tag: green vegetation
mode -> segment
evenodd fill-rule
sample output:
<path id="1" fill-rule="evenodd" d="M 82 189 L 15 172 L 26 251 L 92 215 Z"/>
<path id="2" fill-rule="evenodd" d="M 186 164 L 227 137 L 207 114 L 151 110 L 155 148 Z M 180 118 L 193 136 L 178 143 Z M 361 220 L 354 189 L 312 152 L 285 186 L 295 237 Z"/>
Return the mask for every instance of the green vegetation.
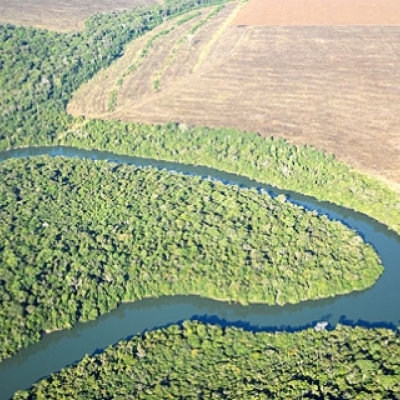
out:
<path id="1" fill-rule="evenodd" d="M 118 80 L 116 84 L 116 89 L 110 92 L 107 107 L 108 111 L 115 111 L 117 104 L 118 88 L 122 86 L 125 80 L 125 78 L 138 69 L 148 55 L 150 50 L 153 46 L 156 41 L 164 36 L 168 35 L 172 31 L 176 28 L 173 26 L 168 29 L 165 29 L 152 36 L 141 50 L 134 62 L 131 64 Z"/>
<path id="2" fill-rule="evenodd" d="M 201 12 L 198 11 L 193 13 L 185 15 L 184 17 L 178 20 L 176 24 L 179 26 L 201 15 Z"/>
<path id="3" fill-rule="evenodd" d="M 162 76 L 175 59 L 179 49 L 183 43 L 187 41 L 192 41 L 188 39 L 193 37 L 194 33 L 209 21 L 222 10 L 226 6 L 222 4 L 223 5 L 216 6 L 205 18 L 200 20 L 186 33 L 175 43 L 161 69 L 154 74 L 153 83 L 153 91 L 160 91 L 160 84 Z M 181 25 L 186 22 L 191 20 L 202 14 L 200 13 L 193 13 L 195 14 L 190 14 L 178 21 L 177 20 L 177 25 Z"/>
<path id="4" fill-rule="evenodd" d="M 113 90 L 110 94 L 110 99 L 109 97 L 108 105 L 107 107 L 109 111 L 114 111 L 117 105 L 118 90 Z"/>
<path id="5" fill-rule="evenodd" d="M 87 356 L 75 366 L 69 367 L 35 384 L 30 390 L 17 392 L 13 399 L 59 399 L 63 398 L 108 399 L 273 399 L 317 399 L 364 400 L 400 399 L 400 338 L 398 333 L 384 329 L 368 329 L 339 326 L 333 331 L 317 332 L 311 329 L 295 333 L 252 333 L 233 328 L 225 328 L 193 322 L 184 322 L 182 327 L 174 326 L 140 335 L 128 341 L 121 341 L 98 356 Z"/>
<path id="6" fill-rule="evenodd" d="M 166 17 L 178 15 L 197 8 L 226 2 L 222 0 L 169 0 L 163 5 L 115 13 L 103 13 L 92 16 L 85 23 L 84 32 L 63 34 L 36 29 L 0 24 L 0 149 L 29 145 L 51 143 L 57 133 L 66 129 L 71 119 L 65 112 L 65 108 L 73 93 L 81 84 L 87 81 L 101 69 L 109 66 L 113 60 L 122 55 L 126 43 L 152 29 L 163 22 Z"/>
<path id="7" fill-rule="evenodd" d="M 158 91 L 159 89 L 160 82 L 159 79 L 157 79 L 153 81 L 153 89 L 154 91 Z"/>
<path id="8" fill-rule="evenodd" d="M 207 17 L 201 20 L 190 29 L 189 33 L 192 34 L 193 34 L 204 25 L 221 11 L 224 7 L 224 5 L 222 4 L 218 6 L 206 16 Z"/>
<path id="9" fill-rule="evenodd" d="M 295 303 L 363 289 L 371 285 L 383 271 L 376 253 L 361 238 L 341 224 L 286 203 L 283 197 L 272 199 L 265 194 L 162 171 L 91 161 L 43 157 L 7 161 L 0 164 L 0 361 L 14 354 L 17 350 L 39 340 L 44 332 L 71 327 L 79 321 L 93 320 L 123 302 L 164 295 L 192 294 L 244 303 L 257 302 L 272 304 Z M 374 180 L 357 173 L 323 153 L 308 147 L 294 147 L 282 140 L 268 139 L 231 129 L 190 128 L 184 125 L 151 126 L 73 119 L 64 110 L 74 90 L 123 53 L 125 44 L 167 20 L 200 7 L 226 3 L 222 0 L 165 0 L 163 5 L 139 10 L 95 15 L 86 21 L 84 32 L 64 34 L 0 24 L 0 149 L 22 146 L 60 143 L 85 148 L 98 148 L 125 154 L 210 166 L 307 194 L 366 213 L 400 233 L 400 196 Z M 94 358 L 87 357 L 80 364 L 35 385 L 31 392 L 19 392 L 14 398 L 130 398 L 212 397 L 217 398 L 300 398 L 399 398 L 399 336 L 391 331 L 339 328 L 333 332 L 306 331 L 295 334 L 256 334 L 195 323 L 184 323 L 183 327 L 174 326 L 123 342 Z M 219 6 L 191 29 L 193 33 L 223 7 Z M 178 26 L 198 16 L 194 12 L 176 21 Z M 109 103 L 110 110 L 116 107 L 117 94 L 114 90 Z M 170 33 L 163 30 L 157 38 Z"/>
<path id="10" fill-rule="evenodd" d="M 176 28 L 173 26 L 160 32 L 152 36 L 141 50 L 139 54 L 134 63 L 132 63 L 119 79 L 116 86 L 122 86 L 125 80 L 125 78 L 138 69 L 148 55 L 150 50 L 153 46 L 154 42 L 155 42 L 160 38 L 167 35 Z M 109 111 L 114 111 L 115 107 L 113 109 L 109 109 Z M 109 95 L 112 96 L 112 93 Z"/>
<path id="11" fill-rule="evenodd" d="M 372 217 L 400 233 L 400 195 L 378 181 L 355 171 L 335 159 L 333 155 L 326 154 L 309 146 L 294 146 L 281 139 L 271 138 L 263 138 L 258 135 L 227 128 L 215 129 L 200 127 L 191 128 L 183 124 L 170 123 L 165 126 L 136 124 L 127 124 L 116 121 L 106 121 L 92 120 L 86 122 L 82 128 L 68 132 L 58 143 L 89 149 L 96 148 L 118 153 L 190 164 L 203 165 L 249 177 L 259 182 L 264 182 L 282 188 L 313 196 L 320 200 L 327 201 L 356 210 Z"/>
<path id="12" fill-rule="evenodd" d="M 249 303 L 260 302 L 270 304 L 296 303 L 308 299 L 316 299 L 363 289 L 372 285 L 383 270 L 376 253 L 355 233 L 340 223 L 288 203 L 281 196 L 275 199 L 256 191 L 153 169 L 139 169 L 132 166 L 86 160 L 39 157 L 28 159 L 13 159 L 0 163 L 0 244 L 0 359 L 10 356 L 18 349 L 39 339 L 42 332 L 70 327 L 78 321 L 93 319 L 113 309 L 121 302 L 174 294 L 198 294 L 205 297 Z"/>
<path id="13" fill-rule="evenodd" d="M 174 17 L 199 6 L 226 3 L 222 0 L 203 1 L 199 0 L 170 0 L 165 5 L 139 10 L 95 15 L 87 20 L 85 31 L 78 33 L 64 34 L 0 24 L 0 149 L 31 145 L 55 144 L 57 135 L 61 137 L 77 122 L 65 113 L 65 107 L 75 89 L 122 54 L 125 43 L 158 25 L 167 17 Z M 86 138 L 69 131 L 63 142 L 85 148 L 98 147 L 128 154 L 134 154 L 183 162 L 199 163 L 245 175 L 257 180 L 309 195 L 357 210 L 371 216 L 400 233 L 400 196 L 375 180 L 357 173 L 322 153 L 307 147 L 296 148 L 282 141 L 262 138 L 228 129 L 214 130 L 198 128 L 181 132 L 174 123 L 163 127 L 146 127 L 142 125 L 126 125 L 116 122 L 104 122 L 95 121 L 87 123 Z M 116 103 L 116 96 L 112 96 L 109 106 L 112 110 Z M 161 87 L 159 81 L 154 88 Z"/>

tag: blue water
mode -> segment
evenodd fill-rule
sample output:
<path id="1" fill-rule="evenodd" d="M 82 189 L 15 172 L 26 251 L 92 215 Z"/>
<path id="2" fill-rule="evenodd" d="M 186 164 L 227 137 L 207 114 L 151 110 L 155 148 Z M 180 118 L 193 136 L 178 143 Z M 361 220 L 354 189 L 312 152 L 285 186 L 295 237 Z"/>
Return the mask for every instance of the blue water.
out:
<path id="1" fill-rule="evenodd" d="M 143 300 L 139 302 L 124 304 L 108 314 L 102 316 L 95 321 L 78 324 L 72 330 L 56 332 L 45 336 L 40 342 L 20 351 L 16 356 L 0 363 L 0 400 L 9 399 L 16 390 L 27 388 L 41 378 L 79 360 L 86 354 L 93 354 L 118 341 L 148 330 L 177 323 L 187 319 L 195 319 L 207 322 L 240 327 L 250 330 L 283 330 L 294 331 L 313 326 L 319 321 L 328 321 L 331 328 L 338 323 L 371 327 L 387 327 L 395 329 L 400 323 L 400 298 L 398 291 L 400 280 L 400 237 L 381 224 L 362 214 L 327 203 L 319 202 L 312 198 L 258 183 L 246 178 L 205 167 L 200 167 L 120 155 L 93 150 L 89 151 L 65 147 L 36 147 L 9 151 L 0 153 L 0 162 L 10 158 L 44 155 L 75 157 L 108 160 L 140 166 L 150 166 L 218 180 L 243 187 L 251 187 L 266 191 L 272 195 L 285 194 L 289 201 L 317 211 L 321 214 L 326 214 L 330 219 L 339 220 L 359 233 L 365 241 L 373 245 L 380 257 L 385 268 L 385 272 L 374 286 L 367 290 L 324 300 L 303 302 L 297 305 L 275 306 L 267 306 L 259 304 L 246 306 L 215 301 L 194 296 L 177 296 Z"/>

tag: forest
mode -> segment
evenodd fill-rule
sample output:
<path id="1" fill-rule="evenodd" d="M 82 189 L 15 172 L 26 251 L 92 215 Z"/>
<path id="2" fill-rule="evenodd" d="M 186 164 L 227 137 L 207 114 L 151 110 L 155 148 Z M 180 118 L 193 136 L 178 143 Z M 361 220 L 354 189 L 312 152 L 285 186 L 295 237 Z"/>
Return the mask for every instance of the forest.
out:
<path id="1" fill-rule="evenodd" d="M 92 320 L 126 302 L 164 295 L 193 294 L 238 303 L 292 304 L 361 290 L 371 286 L 384 271 L 378 255 L 358 234 L 340 223 L 288 203 L 283 195 L 272 199 L 268 194 L 226 185 L 210 180 L 152 169 L 90 160 L 40 157 L 0 162 L 0 362 L 54 330 L 70 328 L 79 321 Z M 125 44 L 175 16 L 178 25 L 198 16 L 197 9 L 209 5 L 223 5 L 225 0 L 165 0 L 163 5 L 129 11 L 97 14 L 87 20 L 83 32 L 58 33 L 0 23 L 0 149 L 56 144 L 108 150 L 117 153 L 209 166 L 309 195 L 365 213 L 400 233 L 400 195 L 377 181 L 355 171 L 331 156 L 308 146 L 294 146 L 281 139 L 267 138 L 230 128 L 193 127 L 173 122 L 165 125 L 128 124 L 117 121 L 90 120 L 68 116 L 65 109 L 75 90 L 123 54 Z M 35 384 L 32 389 L 15 394 L 15 399 L 88 398 L 272 398 L 399 399 L 400 352 L 398 331 L 338 326 L 334 331 L 307 330 L 296 333 L 255 333 L 192 322 L 185 322 L 127 340 Z"/>
<path id="2" fill-rule="evenodd" d="M 78 321 L 93 319 L 113 309 L 122 302 L 175 294 L 196 294 L 206 297 L 243 303 L 292 304 L 305 300 L 324 298 L 366 288 L 372 285 L 384 270 L 372 246 L 364 243 L 360 236 L 340 223 L 286 202 L 284 197 L 271 198 L 268 194 L 180 174 L 100 161 L 44 157 L 29 159 L 11 159 L 0 164 L 0 219 L 4 222 L 0 228 L 0 282 L 2 287 L 0 300 L 1 348 L 0 359 L 10 356 L 18 349 L 39 339 L 44 332 L 71 327 Z"/>
<path id="3" fill-rule="evenodd" d="M 295 146 L 282 139 L 273 137 L 265 138 L 253 133 L 245 132 L 232 128 L 213 129 L 204 127 L 193 127 L 172 122 L 165 125 L 152 125 L 125 123 L 118 121 L 86 120 L 81 119 L 68 131 L 60 134 L 54 142 L 58 144 L 73 146 L 80 148 L 106 150 L 117 153 L 178 162 L 188 164 L 202 165 L 248 177 L 256 181 L 270 184 L 274 186 L 312 196 L 322 201 L 326 201 L 359 211 L 383 223 L 400 234 L 400 195 L 375 179 L 358 172 L 339 161 L 331 154 L 327 154 L 310 146 Z"/>
<path id="4" fill-rule="evenodd" d="M 66 129 L 71 119 L 66 113 L 66 106 L 74 91 L 82 84 L 123 54 L 125 44 L 157 26 L 166 19 L 175 17 L 191 10 L 210 5 L 225 3 L 227 0 L 169 0 L 160 5 L 121 12 L 99 13 L 85 20 L 85 28 L 82 32 L 66 33 L 58 33 L 27 27 L 19 27 L 9 24 L 0 24 L 0 149 L 29 145 L 49 143 L 53 140 L 56 133 Z"/>
<path id="5" fill-rule="evenodd" d="M 310 329 L 294 333 L 253 333 L 234 328 L 226 328 L 194 322 L 184 322 L 182 326 L 175 325 L 136 336 L 130 340 L 120 342 L 99 355 L 86 357 L 76 365 L 65 369 L 35 384 L 30 390 L 17 392 L 12 399 L 67 399 L 74 398 L 97 399 L 281 399 L 314 399 L 367 400 L 400 399 L 400 335 L 390 330 L 378 329 L 352 328 L 340 325 L 335 330 L 318 332 Z"/>
<path id="6" fill-rule="evenodd" d="M 165 19 L 179 17 L 175 20 L 178 25 L 193 17 L 191 10 L 214 4 L 225 4 L 223 0 L 170 0 L 159 6 L 116 13 L 103 13 L 92 16 L 85 23 L 85 29 L 81 32 L 64 34 L 10 25 L 0 25 L 0 150 L 30 145 L 64 144 L 87 148 L 96 148 L 148 157 L 160 158 L 187 163 L 198 163 L 240 174 L 283 188 L 296 191 L 359 211 L 372 217 L 400 233 L 400 195 L 375 179 L 367 177 L 336 161 L 333 156 L 306 146 L 293 146 L 281 140 L 270 138 L 264 139 L 253 133 L 240 132 L 234 129 L 212 129 L 204 127 L 194 128 L 172 122 L 164 126 L 148 126 L 141 124 L 125 124 L 117 121 L 85 120 L 68 116 L 65 110 L 73 92 L 101 69 L 109 66 L 111 62 L 123 54 L 125 44 L 162 23 Z M 110 110 L 115 105 L 117 91 L 111 94 L 109 101 Z M 206 18 L 218 11 L 218 6 Z"/>

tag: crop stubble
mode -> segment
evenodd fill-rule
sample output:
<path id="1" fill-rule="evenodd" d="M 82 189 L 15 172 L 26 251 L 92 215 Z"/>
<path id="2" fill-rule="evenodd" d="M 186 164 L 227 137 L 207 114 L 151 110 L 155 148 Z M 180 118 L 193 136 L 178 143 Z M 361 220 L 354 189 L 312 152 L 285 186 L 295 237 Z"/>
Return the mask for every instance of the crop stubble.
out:
<path id="1" fill-rule="evenodd" d="M 337 26 L 341 25 L 348 26 L 362 26 L 371 25 L 375 26 L 390 25 L 400 25 L 400 2 L 396 0 L 286 0 L 248 0 L 248 2 L 236 19 L 234 24 L 239 25 L 282 26 Z"/>
<path id="2" fill-rule="evenodd" d="M 165 72 L 160 92 L 154 92 L 149 86 L 150 79 L 176 42 L 178 36 L 168 35 L 158 44 L 163 50 L 154 49 L 139 70 L 129 77 L 119 92 L 117 109 L 111 114 L 98 105 L 107 101 L 98 97 L 101 90 L 108 91 L 100 76 L 80 91 L 69 107 L 70 113 L 102 118 L 115 118 L 127 121 L 162 123 L 173 121 L 217 127 L 230 126 L 257 132 L 266 136 L 272 135 L 286 138 L 293 143 L 313 145 L 333 153 L 340 159 L 358 169 L 387 181 L 393 187 L 400 187 L 400 26 L 229 26 L 215 43 L 195 74 L 193 68 L 202 50 L 213 37 L 218 28 L 234 10 L 235 4 L 230 4 L 195 36 L 192 46 L 182 46 L 172 64 Z M 118 69 L 118 65 L 124 57 L 114 66 L 113 77 Z M 96 97 L 92 94 L 95 85 Z"/>

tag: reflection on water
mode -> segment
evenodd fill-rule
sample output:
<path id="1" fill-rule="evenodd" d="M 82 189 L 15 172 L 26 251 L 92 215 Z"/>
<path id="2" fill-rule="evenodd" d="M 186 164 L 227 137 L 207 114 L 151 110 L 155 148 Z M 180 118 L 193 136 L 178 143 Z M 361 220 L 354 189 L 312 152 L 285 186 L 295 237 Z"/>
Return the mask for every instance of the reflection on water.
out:
<path id="1" fill-rule="evenodd" d="M 13 358 L 0 363 L 0 400 L 9 399 L 16 390 L 26 388 L 39 379 L 81 359 L 86 354 L 93 354 L 120 340 L 131 337 L 137 333 L 180 322 L 186 319 L 197 319 L 207 322 L 240 327 L 251 330 L 284 330 L 293 331 L 307 328 L 322 320 L 328 321 L 331 327 L 339 322 L 353 325 L 395 327 L 400 326 L 400 300 L 397 292 L 400 279 L 400 237 L 381 224 L 366 216 L 347 209 L 284 190 L 280 190 L 233 174 L 225 173 L 208 168 L 112 154 L 105 152 L 80 150 L 64 147 L 14 149 L 0 154 L 0 162 L 10 158 L 43 155 L 62 155 L 70 157 L 110 160 L 142 166 L 151 166 L 220 180 L 228 184 L 234 184 L 246 187 L 254 187 L 274 195 L 285 194 L 292 202 L 327 215 L 331 219 L 339 220 L 358 232 L 367 242 L 372 244 L 380 256 L 386 271 L 374 286 L 367 290 L 333 298 L 315 301 L 308 301 L 297 305 L 277 306 L 267 306 L 259 304 L 244 306 L 215 301 L 193 296 L 179 296 L 150 299 L 122 305 L 112 312 L 93 321 L 78 325 L 68 331 L 55 332 L 44 337 L 40 342 L 21 351 Z"/>

